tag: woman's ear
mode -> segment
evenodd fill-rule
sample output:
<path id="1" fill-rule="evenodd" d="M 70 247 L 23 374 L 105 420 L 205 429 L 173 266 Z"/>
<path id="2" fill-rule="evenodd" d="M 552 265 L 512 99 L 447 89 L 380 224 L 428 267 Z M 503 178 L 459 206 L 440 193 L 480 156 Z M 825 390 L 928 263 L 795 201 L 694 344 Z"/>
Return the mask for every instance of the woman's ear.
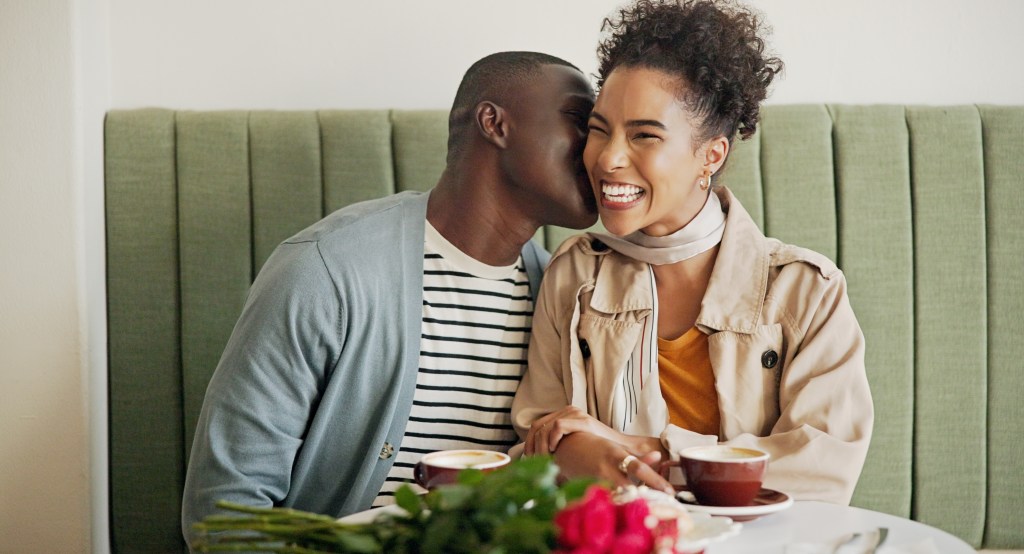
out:
<path id="1" fill-rule="evenodd" d="M 504 109 L 490 101 L 482 101 L 476 107 L 475 116 L 475 120 L 478 130 L 485 139 L 503 150 L 507 145 L 507 137 L 509 128 L 508 115 Z"/>
<path id="2" fill-rule="evenodd" d="M 705 147 L 704 169 L 711 174 L 715 174 L 719 170 L 726 160 L 730 148 L 729 141 L 723 136 L 719 136 L 709 140 Z"/>

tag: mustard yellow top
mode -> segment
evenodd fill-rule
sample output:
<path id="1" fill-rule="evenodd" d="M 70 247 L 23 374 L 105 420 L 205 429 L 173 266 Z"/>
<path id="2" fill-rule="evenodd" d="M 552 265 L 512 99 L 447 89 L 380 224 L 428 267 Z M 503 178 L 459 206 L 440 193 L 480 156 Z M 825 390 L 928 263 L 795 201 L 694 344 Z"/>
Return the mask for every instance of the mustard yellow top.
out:
<path id="1" fill-rule="evenodd" d="M 720 428 L 720 414 L 714 376 L 708 350 L 708 337 L 694 326 L 678 338 L 669 340 L 658 338 L 659 379 L 663 397 L 667 404 L 670 423 L 682 428 L 701 434 L 718 436 Z"/>

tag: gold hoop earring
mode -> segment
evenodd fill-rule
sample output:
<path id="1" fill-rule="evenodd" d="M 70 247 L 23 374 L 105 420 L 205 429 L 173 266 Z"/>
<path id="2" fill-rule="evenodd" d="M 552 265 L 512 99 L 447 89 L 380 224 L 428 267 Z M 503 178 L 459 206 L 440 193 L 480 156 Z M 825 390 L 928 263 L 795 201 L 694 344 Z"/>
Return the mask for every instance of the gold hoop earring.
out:
<path id="1" fill-rule="evenodd" d="M 700 190 L 706 192 L 710 187 L 711 181 L 709 177 L 705 178 L 702 177 L 698 183 Z"/>

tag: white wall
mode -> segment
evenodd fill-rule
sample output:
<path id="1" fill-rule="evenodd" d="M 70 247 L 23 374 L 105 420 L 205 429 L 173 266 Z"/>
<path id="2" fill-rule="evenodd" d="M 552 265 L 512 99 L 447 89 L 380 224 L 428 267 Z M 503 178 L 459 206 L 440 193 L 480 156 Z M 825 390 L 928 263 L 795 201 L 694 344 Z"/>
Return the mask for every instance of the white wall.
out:
<path id="1" fill-rule="evenodd" d="M 477 58 L 497 50 L 526 49 L 545 51 L 568 59 L 589 74 L 597 70 L 594 51 L 602 18 L 620 4 L 619 0 L 451 0 L 428 2 L 372 2 L 240 0 L 203 1 L 111 0 L 112 96 L 115 107 L 162 106 L 195 109 L 235 107 L 293 109 L 332 107 L 381 108 L 446 108 L 464 69 Z M 1024 3 L 1016 0 L 754 0 L 774 29 L 773 46 L 788 67 L 769 102 L 908 103 L 1024 103 L 1024 73 L 1015 57 L 1024 52 L 1024 35 L 1017 26 L 1024 17 Z"/>
<path id="2" fill-rule="evenodd" d="M 101 150 L 84 146 L 86 125 L 92 125 L 91 143 L 98 143 L 96 120 L 97 103 L 108 103 L 101 93 L 86 101 L 81 72 L 86 49 L 76 46 L 87 25 L 80 25 L 82 13 L 73 1 L 3 0 L 0 4 L 0 396 L 0 550 L 7 552 L 86 552 L 90 544 L 90 436 L 90 343 L 94 338 L 86 333 L 89 308 L 85 256 L 96 252 L 86 238 L 86 220 L 98 221 L 95 202 L 86 209 L 86 188 L 99 192 L 102 182 L 95 170 Z M 102 304 L 102 291 L 91 297 Z"/>
<path id="3" fill-rule="evenodd" d="M 600 20 L 620 3 L 616 0 L 435 0 L 428 2 L 221 0 L 0 0 L 0 524 L 1 550 L 25 552 L 106 551 L 105 317 L 103 292 L 102 115 L 107 109 L 152 106 L 194 109 L 237 108 L 446 108 L 464 69 L 477 58 L 498 50 L 531 49 L 562 56 L 592 74 Z M 1017 58 L 1024 52 L 1024 35 L 1016 27 L 1024 18 L 1024 2 L 1013 0 L 755 0 L 776 30 L 772 43 L 788 67 L 770 102 L 914 103 L 923 104 L 989 103 L 1024 104 L 1024 73 Z"/>

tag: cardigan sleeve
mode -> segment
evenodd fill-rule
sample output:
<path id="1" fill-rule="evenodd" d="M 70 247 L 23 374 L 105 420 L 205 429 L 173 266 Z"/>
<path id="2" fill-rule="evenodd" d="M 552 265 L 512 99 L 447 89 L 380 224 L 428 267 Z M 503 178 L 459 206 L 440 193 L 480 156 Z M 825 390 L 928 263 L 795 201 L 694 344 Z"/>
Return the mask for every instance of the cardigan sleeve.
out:
<path id="1" fill-rule="evenodd" d="M 338 360 L 344 332 L 341 300 L 314 241 L 280 245 L 257 277 L 207 390 L 192 447 L 182 503 L 182 526 L 185 537 L 192 537 L 192 525 L 215 512 L 215 501 L 226 500 L 253 506 L 270 506 L 280 503 L 289 492 L 293 463 L 328 373 Z"/>

